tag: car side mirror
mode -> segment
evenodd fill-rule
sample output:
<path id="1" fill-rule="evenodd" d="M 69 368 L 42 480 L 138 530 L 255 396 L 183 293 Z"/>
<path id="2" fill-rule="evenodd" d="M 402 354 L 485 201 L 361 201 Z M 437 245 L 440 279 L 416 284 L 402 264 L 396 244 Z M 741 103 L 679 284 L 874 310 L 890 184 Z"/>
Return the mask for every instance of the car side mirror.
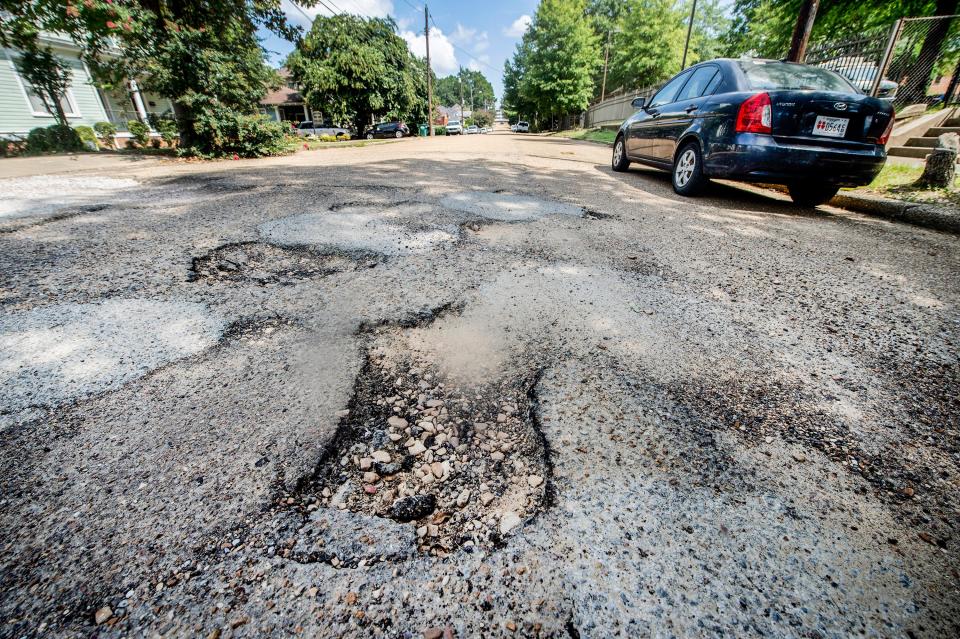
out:
<path id="1" fill-rule="evenodd" d="M 646 103 L 646 99 L 643 97 L 636 97 L 630 104 L 636 109 L 643 109 Z"/>

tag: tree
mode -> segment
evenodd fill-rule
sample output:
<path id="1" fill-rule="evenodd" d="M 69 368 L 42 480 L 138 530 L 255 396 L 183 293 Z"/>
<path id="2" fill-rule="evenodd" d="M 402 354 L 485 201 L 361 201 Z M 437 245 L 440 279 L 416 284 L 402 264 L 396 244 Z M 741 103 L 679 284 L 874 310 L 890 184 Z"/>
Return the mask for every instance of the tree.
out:
<path id="1" fill-rule="evenodd" d="M 451 75 L 446 77 L 438 79 L 434 86 L 434 92 L 436 103 L 446 106 L 451 106 L 460 102 L 460 80 L 458 75 Z"/>
<path id="2" fill-rule="evenodd" d="M 366 18 L 344 14 L 329 17 L 321 16 L 316 18 L 310 30 L 287 60 L 286 65 L 295 81 L 299 82 L 306 100 L 335 120 L 352 122 L 358 131 L 369 125 L 373 116 L 405 117 L 417 110 L 418 92 L 425 81 L 423 69 L 409 51 L 405 41 L 396 34 L 396 26 L 392 19 Z M 427 115 L 423 106 L 423 119 Z"/>
<path id="3" fill-rule="evenodd" d="M 541 0 L 529 31 L 529 49 L 526 53 L 525 67 L 520 89 L 524 101 L 535 107 L 540 114 L 554 116 L 582 111 L 587 107 L 593 92 L 593 76 L 601 61 L 598 40 L 585 16 L 586 0 Z"/>
<path id="4" fill-rule="evenodd" d="M 627 0 L 621 17 L 620 30 L 614 37 L 608 81 L 608 87 L 618 87 L 637 88 L 658 83 L 680 71 L 686 32 L 684 26 L 684 13 L 677 8 L 672 0 Z"/>
<path id="5" fill-rule="evenodd" d="M 535 108 L 524 96 L 522 89 L 523 80 L 526 73 L 531 46 L 530 41 L 530 31 L 528 30 L 517 45 L 513 57 L 504 63 L 504 73 L 503 77 L 504 91 L 502 106 L 508 118 L 519 117 L 525 115 L 529 118 L 533 116 Z"/>
<path id="6" fill-rule="evenodd" d="M 195 141 L 203 147 L 214 143 L 206 123 L 253 114 L 265 91 L 279 81 L 275 73 L 266 65 L 257 34 L 261 26 L 290 39 L 300 32 L 287 24 L 280 0 L 125 0 L 85 0 L 75 3 L 58 0 L 0 0 L 0 33 L 5 44 L 9 42 L 26 54 L 32 65 L 54 76 L 58 74 L 57 57 L 31 54 L 40 49 L 39 32 L 65 34 L 80 48 L 82 56 L 103 88 L 112 88 L 127 78 L 136 78 L 143 87 L 157 92 L 173 101 L 183 146 L 191 146 Z"/>
<path id="7" fill-rule="evenodd" d="M 491 109 L 495 104 L 496 99 L 492 85 L 483 74 L 479 71 L 469 69 L 461 68 L 458 75 L 463 84 L 463 91 L 464 101 L 473 109 Z"/>

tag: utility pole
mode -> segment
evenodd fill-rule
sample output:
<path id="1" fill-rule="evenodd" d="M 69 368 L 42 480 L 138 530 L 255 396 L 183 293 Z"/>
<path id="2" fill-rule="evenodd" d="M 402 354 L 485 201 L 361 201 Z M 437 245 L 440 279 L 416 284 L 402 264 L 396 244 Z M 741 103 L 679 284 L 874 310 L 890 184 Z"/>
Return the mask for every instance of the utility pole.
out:
<path id="1" fill-rule="evenodd" d="M 609 56 L 609 50 L 611 42 L 612 30 L 608 30 L 608 36 L 605 49 L 604 71 L 603 75 L 601 97 L 601 103 L 605 97 L 605 89 L 606 85 L 608 68 Z"/>
<path id="2" fill-rule="evenodd" d="M 789 52 L 787 56 L 788 61 L 800 63 L 804 61 L 807 47 L 815 20 L 819 4 L 819 0 L 803 0 L 797 19 L 793 33 Z"/>
<path id="3" fill-rule="evenodd" d="M 458 73 L 459 84 L 460 94 L 460 106 L 461 116 L 460 121 L 462 128 L 465 124 L 464 119 L 463 105 L 464 101 L 463 96 L 462 68 L 461 67 Z"/>
<path id="4" fill-rule="evenodd" d="M 690 40 L 691 38 L 693 24 L 696 10 L 697 0 L 693 0 L 691 12 L 688 27 L 688 31 L 682 60 L 681 71 L 686 68 L 686 62 Z"/>
<path id="5" fill-rule="evenodd" d="M 429 14 L 426 2 L 424 6 L 425 30 L 426 52 L 426 70 L 428 89 L 428 124 L 429 136 L 433 137 L 435 135 L 434 131 L 433 114 L 432 77 L 430 56 L 429 33 Z"/>

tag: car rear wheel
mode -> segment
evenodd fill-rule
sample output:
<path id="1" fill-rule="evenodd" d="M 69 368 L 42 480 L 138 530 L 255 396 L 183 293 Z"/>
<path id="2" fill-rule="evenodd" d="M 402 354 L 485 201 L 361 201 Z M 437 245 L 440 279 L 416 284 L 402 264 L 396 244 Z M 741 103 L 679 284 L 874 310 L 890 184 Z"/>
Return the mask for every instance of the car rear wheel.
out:
<path id="1" fill-rule="evenodd" d="M 396 130 L 395 137 L 398 138 L 402 138 L 403 136 L 403 132 L 398 130 L 397 132 Z"/>
<path id="2" fill-rule="evenodd" d="M 788 185 L 789 193 L 793 201 L 800 206 L 813 207 L 829 202 L 835 196 L 839 190 L 839 186 L 826 184 L 796 183 Z"/>
<path id="3" fill-rule="evenodd" d="M 614 171 L 621 172 L 625 171 L 630 167 L 630 162 L 626 155 L 624 137 L 620 135 L 616 140 L 614 146 L 612 160 L 612 168 Z"/>
<path id="4" fill-rule="evenodd" d="M 693 196 L 699 193 L 709 181 L 702 173 L 702 158 L 699 145 L 692 141 L 683 146 L 675 157 L 672 172 L 672 182 L 675 192 L 684 196 Z"/>
<path id="5" fill-rule="evenodd" d="M 366 139 L 369 140 L 370 140 L 374 139 L 374 135 L 371 133 L 367 133 L 366 135 Z"/>

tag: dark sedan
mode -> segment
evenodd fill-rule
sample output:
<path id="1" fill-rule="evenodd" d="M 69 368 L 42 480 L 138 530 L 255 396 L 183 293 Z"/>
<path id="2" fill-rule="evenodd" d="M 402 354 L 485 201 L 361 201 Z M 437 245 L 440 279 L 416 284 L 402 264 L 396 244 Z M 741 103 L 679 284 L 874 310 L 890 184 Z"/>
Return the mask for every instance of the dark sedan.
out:
<path id="1" fill-rule="evenodd" d="M 366 131 L 365 135 L 366 139 L 383 138 L 399 138 L 406 137 L 411 135 L 410 131 L 406 124 L 402 122 L 388 122 L 375 125 Z"/>
<path id="2" fill-rule="evenodd" d="M 682 195 L 696 195 L 711 177 L 786 185 L 794 202 L 811 207 L 829 201 L 841 187 L 860 186 L 872 181 L 886 161 L 885 145 L 893 128 L 894 112 L 889 103 L 861 94 L 849 81 L 835 72 L 806 65 L 759 59 L 721 59 L 697 64 L 674 77 L 649 100 L 638 98 L 632 104 L 639 111 L 621 125 L 613 148 L 613 170 L 626 171 L 632 161 L 672 171 L 674 191 Z"/>

